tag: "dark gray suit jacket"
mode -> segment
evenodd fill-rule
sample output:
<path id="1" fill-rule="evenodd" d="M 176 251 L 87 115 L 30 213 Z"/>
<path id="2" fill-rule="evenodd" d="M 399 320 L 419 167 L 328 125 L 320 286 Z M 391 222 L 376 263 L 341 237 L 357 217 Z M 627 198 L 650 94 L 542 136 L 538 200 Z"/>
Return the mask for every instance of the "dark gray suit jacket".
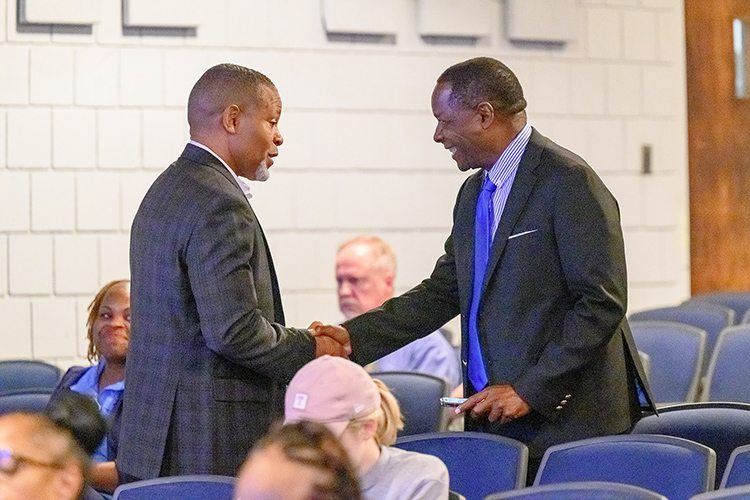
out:
<path id="1" fill-rule="evenodd" d="M 131 335 L 127 362 L 121 436 L 117 465 L 124 479 L 203 473 L 235 475 L 253 443 L 267 431 L 271 421 L 283 415 L 284 388 L 297 370 L 315 357 L 314 341 L 307 331 L 284 327 L 279 289 L 266 240 L 252 208 L 229 171 L 208 152 L 189 143 L 178 160 L 159 176 L 147 193 L 135 217 L 131 233 Z"/>
<path id="2" fill-rule="evenodd" d="M 479 316 L 480 342 L 490 384 L 510 384 L 532 408 L 531 414 L 503 425 L 489 423 L 485 417 L 467 419 L 468 430 L 483 430 L 519 439 L 528 445 L 533 458 L 555 443 L 627 431 L 641 415 L 635 387 L 636 380 L 645 381 L 640 361 L 625 319 L 627 290 L 624 250 L 617 203 L 595 173 L 582 159 L 550 141 L 534 130 L 519 167 L 493 242 Z M 475 209 L 483 178 L 481 170 L 465 181 L 456 200 L 453 230 L 430 278 L 403 295 L 385 303 L 381 308 L 344 323 L 351 333 L 354 360 L 365 364 L 441 326 L 456 315 L 461 313 L 464 381 L 466 374 L 467 319 L 472 296 Z"/>

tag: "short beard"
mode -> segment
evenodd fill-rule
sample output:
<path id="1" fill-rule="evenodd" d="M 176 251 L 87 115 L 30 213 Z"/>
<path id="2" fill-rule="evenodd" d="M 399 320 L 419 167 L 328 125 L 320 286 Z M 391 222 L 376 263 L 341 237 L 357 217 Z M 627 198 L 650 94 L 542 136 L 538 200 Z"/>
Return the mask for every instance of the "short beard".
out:
<path id="1" fill-rule="evenodd" d="M 266 164 L 265 160 L 256 167 L 254 174 L 254 180 L 261 182 L 267 181 L 270 177 L 270 172 Z"/>

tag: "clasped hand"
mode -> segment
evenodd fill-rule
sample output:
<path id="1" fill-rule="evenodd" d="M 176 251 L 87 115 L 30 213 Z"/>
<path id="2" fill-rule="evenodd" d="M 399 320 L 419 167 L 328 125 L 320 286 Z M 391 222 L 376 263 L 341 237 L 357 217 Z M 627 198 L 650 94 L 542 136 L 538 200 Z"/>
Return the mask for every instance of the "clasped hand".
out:
<path id="1" fill-rule="evenodd" d="M 528 414 L 531 410 L 530 406 L 521 398 L 511 386 L 507 385 L 492 385 L 471 396 L 463 403 L 456 408 L 456 413 L 460 414 L 471 409 L 472 414 L 476 416 L 489 412 L 488 419 L 491 423 L 499 420 L 503 423 L 506 423 L 513 419 L 519 418 Z"/>
<path id="2" fill-rule="evenodd" d="M 327 354 L 330 355 L 348 358 L 352 351 L 350 339 L 348 331 L 342 326 L 332 325 L 325 325 L 319 321 L 315 321 L 307 328 L 315 338 L 316 346 L 316 358 Z"/>

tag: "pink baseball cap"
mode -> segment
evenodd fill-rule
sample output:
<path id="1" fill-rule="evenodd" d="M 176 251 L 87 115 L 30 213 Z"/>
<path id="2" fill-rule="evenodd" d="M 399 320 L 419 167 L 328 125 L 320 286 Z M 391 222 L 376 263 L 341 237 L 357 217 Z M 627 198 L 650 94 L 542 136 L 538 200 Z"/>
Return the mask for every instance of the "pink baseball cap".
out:
<path id="1" fill-rule="evenodd" d="M 308 363 L 299 370 L 288 385 L 285 400 L 285 423 L 309 420 L 324 423 L 337 437 L 342 434 L 351 420 L 373 414 L 380 406 L 380 394 L 378 388 L 368 373 L 359 365 L 343 358 L 325 355 Z"/>

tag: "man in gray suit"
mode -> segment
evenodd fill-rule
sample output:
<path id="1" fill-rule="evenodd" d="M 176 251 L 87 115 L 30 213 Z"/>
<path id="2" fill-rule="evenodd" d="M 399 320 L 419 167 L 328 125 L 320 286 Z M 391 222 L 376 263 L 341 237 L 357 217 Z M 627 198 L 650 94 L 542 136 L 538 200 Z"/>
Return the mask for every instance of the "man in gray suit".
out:
<path id="1" fill-rule="evenodd" d="M 461 314 L 464 392 L 468 399 L 457 410 L 467 412 L 465 429 L 501 434 L 527 443 L 530 454 L 530 479 L 548 446 L 583 438 L 627 432 L 645 410 L 653 410 L 642 368 L 626 319 L 627 287 L 624 247 L 617 203 L 595 172 L 580 157 L 549 140 L 528 125 L 522 88 L 513 72 L 499 61 L 484 56 L 453 65 L 440 75 L 432 95 L 432 108 L 437 124 L 433 139 L 449 150 L 460 171 L 475 171 L 461 186 L 454 209 L 453 228 L 431 276 L 413 289 L 375 309 L 343 323 L 351 338 L 353 361 L 366 364 L 438 328 L 456 315 Z M 318 331 L 345 333 L 339 327 L 315 325 Z"/>
<path id="2" fill-rule="evenodd" d="M 186 474 L 212 474 L 235 475 L 253 443 L 266 433 L 272 421 L 283 416 L 285 385 L 302 365 L 322 354 L 347 355 L 342 344 L 329 337 L 313 337 L 308 330 L 285 327 L 279 288 L 266 239 L 251 205 L 248 180 L 264 181 L 283 140 L 278 127 L 282 104 L 277 90 L 266 75 L 231 63 L 211 67 L 196 83 L 187 102 L 191 139 L 180 157 L 157 178 L 144 198 L 134 220 L 131 233 L 131 332 L 117 467 L 122 481 Z"/>

